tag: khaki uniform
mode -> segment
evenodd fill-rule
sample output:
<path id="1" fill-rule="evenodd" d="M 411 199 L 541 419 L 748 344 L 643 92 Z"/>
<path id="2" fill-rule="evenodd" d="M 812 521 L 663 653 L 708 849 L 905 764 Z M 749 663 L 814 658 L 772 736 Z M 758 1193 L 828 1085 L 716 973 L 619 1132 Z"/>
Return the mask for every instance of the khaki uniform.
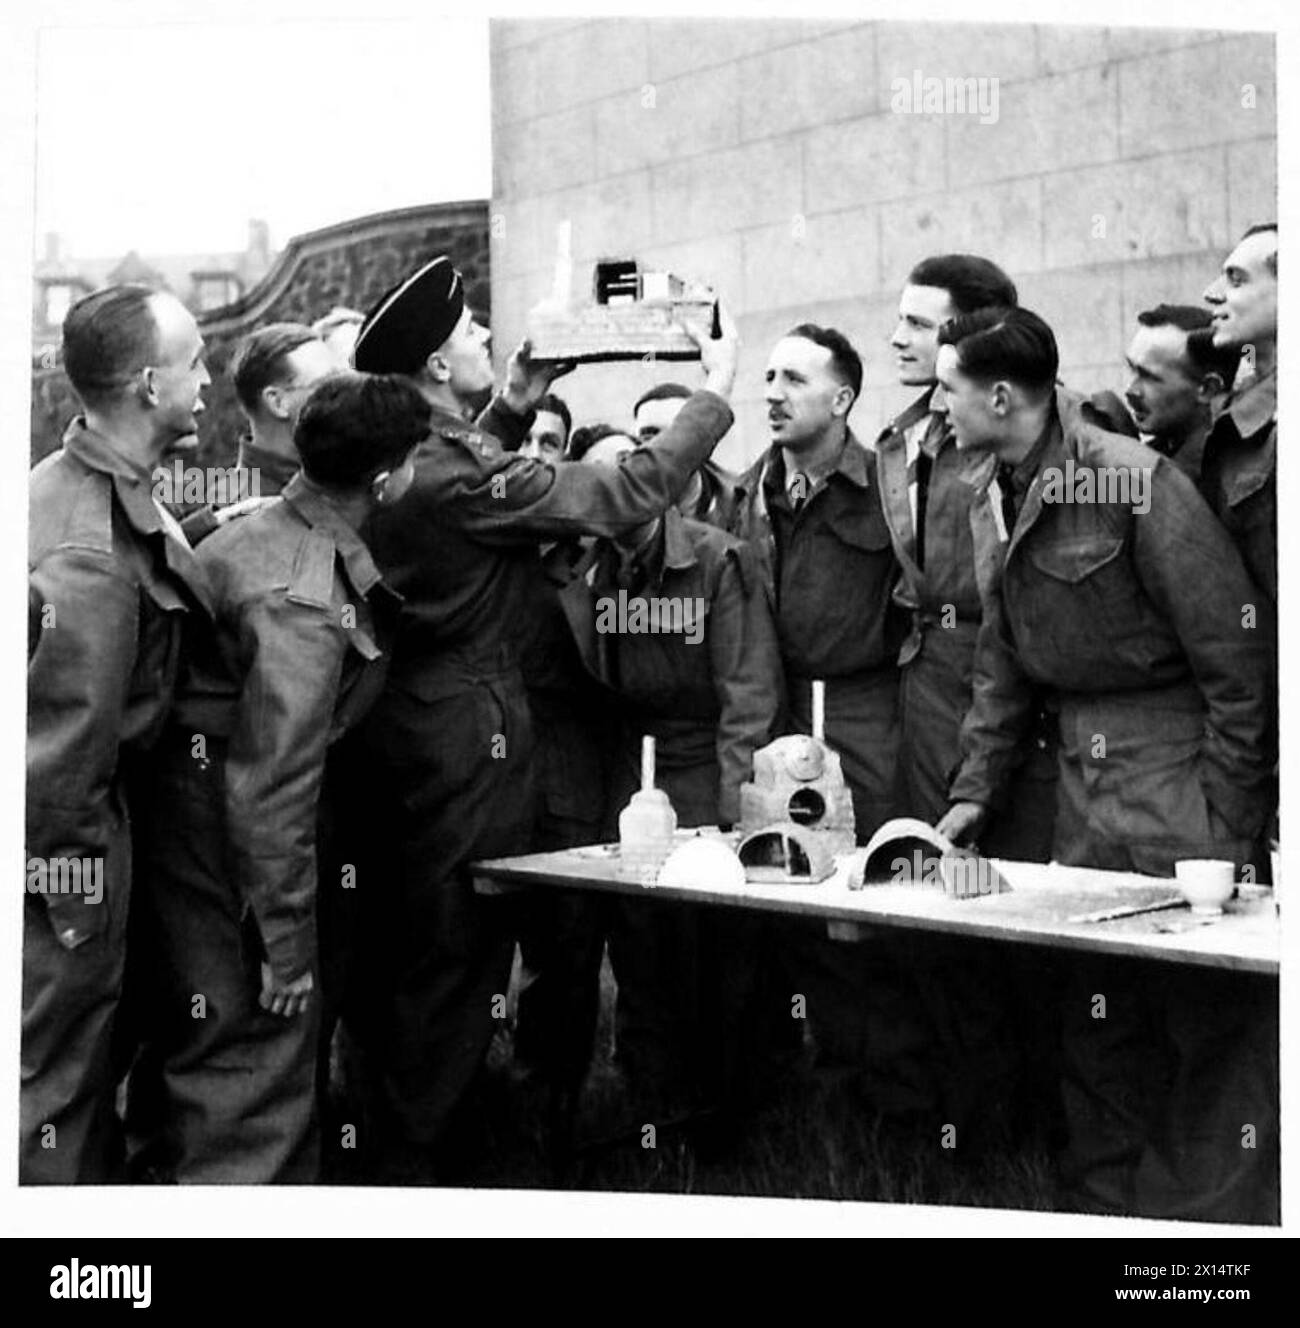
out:
<path id="1" fill-rule="evenodd" d="M 739 818 L 739 787 L 752 777 L 752 753 L 772 737 L 782 704 L 781 665 L 768 603 L 750 548 L 733 537 L 670 509 L 647 549 L 627 562 L 618 546 L 598 540 L 588 569 L 563 593 L 563 602 L 588 670 L 618 700 L 620 742 L 611 784 L 609 835 L 617 836 L 616 817 L 639 785 L 639 753 L 643 734 L 656 738 L 656 782 L 667 792 L 681 827 L 732 825 Z M 741 1075 L 748 1071 L 761 1034 L 754 1021 L 770 1020 L 758 951 L 771 931 L 755 921 L 676 903 L 619 898 L 610 910 L 610 951 L 618 989 L 616 1024 L 619 1056 L 643 1105 L 711 1101 L 738 1090 Z M 621 594 L 631 613 L 636 603 L 689 605 L 700 614 L 678 631 L 624 631 L 616 618 Z"/>
<path id="2" fill-rule="evenodd" d="M 338 869 L 319 873 L 318 826 L 329 749 L 376 700 L 387 664 L 379 642 L 391 634 L 398 606 L 357 534 L 320 492 L 299 476 L 289 482 L 280 501 L 211 535 L 197 553 L 213 587 L 215 627 L 187 635 L 187 657 L 173 720 L 152 772 L 149 811 L 136 834 L 148 867 L 144 922 L 159 956 L 150 1006 L 156 1014 L 149 1046 L 132 1076 L 131 1121 L 142 1140 L 135 1166 L 171 1180 L 198 1183 L 309 1182 L 318 1175 L 315 1092 L 317 1040 L 323 1002 L 341 997 L 345 883 Z M 262 961 L 284 982 L 312 972 L 315 986 L 306 1012 L 287 1019 L 259 1008 Z M 191 1009 L 195 992 L 206 1000 L 201 1019 Z M 379 883 L 363 879 L 347 888 L 376 890 Z M 320 930 L 331 942 L 323 957 Z"/>
<path id="3" fill-rule="evenodd" d="M 509 981 L 513 942 L 508 912 L 475 895 L 466 868 L 474 860 L 528 851 L 536 822 L 535 732 L 517 650 L 520 625 L 543 588 L 538 543 L 584 533 L 611 534 L 640 525 L 669 506 L 732 423 L 730 408 L 713 393 L 698 392 L 652 448 L 639 449 L 614 470 L 571 462 L 555 467 L 504 451 L 501 441 L 526 432 L 529 420 L 494 407 L 484 429 L 435 410 L 432 435 L 417 451 L 415 483 L 403 502 L 376 516 L 366 535 L 379 565 L 407 603 L 386 691 L 359 731 L 377 804 L 374 830 L 386 887 L 382 899 L 360 901 L 378 912 L 366 930 L 365 986 L 373 998 L 361 1032 L 375 1071 L 377 1123 L 385 1170 L 401 1176 L 451 1176 L 464 1150 L 453 1147 L 452 1124 L 472 1124 L 466 1098 L 486 1052 Z"/>
<path id="4" fill-rule="evenodd" d="M 1072 395 L 1061 391 L 1011 532 L 1000 588 L 986 610 L 976 655 L 974 700 L 963 730 L 963 762 L 952 796 L 996 806 L 1032 713 L 1032 685 L 1052 686 L 1059 706 L 1060 771 L 1054 857 L 1065 863 L 1170 876 L 1180 857 L 1216 857 L 1245 862 L 1265 816 L 1268 644 L 1242 620 L 1252 592 L 1241 561 L 1186 477 L 1164 457 L 1086 424 Z M 1119 1211 L 1263 1221 L 1276 1204 L 1276 1060 L 1268 1045 L 1277 1014 L 1263 989 L 1243 983 L 1215 1020 L 1205 1021 L 1206 977 L 1178 973 L 1150 983 L 1143 968 L 1079 961 L 1067 979 L 1063 1006 L 1068 1180 L 1083 1203 Z M 1134 467 L 1149 473 L 1149 511 L 1139 514 L 1127 503 L 1044 501 L 1049 475 L 1068 474 L 1067 461 L 1079 471 Z M 1242 1149 L 1238 1116 L 1258 1128 L 1259 1148 Z M 994 479 L 984 495 L 1001 510 L 1002 480 Z M 1107 996 L 1106 1019 L 1094 1017 L 1096 994 Z M 1188 1016 L 1194 1009 L 1205 1030 L 1196 1035 Z"/>
<path id="5" fill-rule="evenodd" d="M 151 478 L 78 417 L 65 434 L 63 448 L 40 463 L 30 476 L 28 713 L 26 851 L 29 858 L 101 860 L 103 897 L 93 904 L 83 895 L 25 894 L 19 1176 L 24 1183 L 107 1182 L 120 1179 L 121 1143 L 113 1102 L 121 1065 L 113 1046 L 127 963 L 127 925 L 132 889 L 131 807 L 137 807 L 137 776 L 165 721 L 177 673 L 182 621 L 207 610 L 204 578 L 177 527 L 169 529 L 151 497 Z"/>

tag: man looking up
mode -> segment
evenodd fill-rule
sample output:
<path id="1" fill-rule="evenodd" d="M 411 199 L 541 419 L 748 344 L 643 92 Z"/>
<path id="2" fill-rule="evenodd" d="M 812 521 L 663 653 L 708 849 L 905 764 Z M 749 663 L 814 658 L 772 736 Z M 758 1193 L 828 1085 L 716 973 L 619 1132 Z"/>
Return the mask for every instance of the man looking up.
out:
<path id="1" fill-rule="evenodd" d="M 321 339 L 303 324 L 278 322 L 259 329 L 239 341 L 227 366 L 241 411 L 248 422 L 250 435 L 240 441 L 230 505 L 220 509 L 205 505 L 185 518 L 182 525 L 191 544 L 196 545 L 231 518 L 257 506 L 256 500 L 277 495 L 301 468 L 293 437 L 297 414 L 312 387 L 339 366 Z"/>
<path id="2" fill-rule="evenodd" d="M 433 408 L 433 433 L 417 453 L 415 482 L 405 503 L 372 519 L 366 530 L 378 564 L 407 602 L 386 691 L 360 730 L 377 796 L 374 841 L 389 857 L 360 901 L 376 910 L 364 983 L 374 1000 L 363 1038 L 378 1073 L 378 1141 L 400 1176 L 443 1176 L 469 1159 L 449 1130 L 454 1118 L 472 1123 L 466 1100 L 494 1031 L 493 996 L 507 990 L 513 947 L 505 920 L 474 892 L 465 867 L 476 859 L 526 851 L 536 822 L 535 734 L 519 653 L 532 608 L 546 594 L 538 543 L 568 535 L 621 533 L 649 521 L 672 503 L 732 423 L 727 396 L 735 374 L 736 339 L 730 327 L 716 340 L 697 333 L 707 380 L 656 448 L 638 450 L 613 470 L 582 463 L 553 466 L 513 453 L 528 429 L 536 403 L 566 366 L 532 364 L 526 344 L 510 358 L 505 392 L 490 404 L 476 427 L 466 418 L 471 403 L 493 384 L 487 336 L 466 307 L 460 274 L 444 257 L 426 265 L 385 295 L 367 318 L 353 356 L 359 370 L 406 374 Z"/>
<path id="3" fill-rule="evenodd" d="M 537 401 L 536 415 L 521 451 L 535 459 L 555 464 L 564 458 L 570 435 L 571 417 L 567 404 L 557 396 L 548 393 Z"/>

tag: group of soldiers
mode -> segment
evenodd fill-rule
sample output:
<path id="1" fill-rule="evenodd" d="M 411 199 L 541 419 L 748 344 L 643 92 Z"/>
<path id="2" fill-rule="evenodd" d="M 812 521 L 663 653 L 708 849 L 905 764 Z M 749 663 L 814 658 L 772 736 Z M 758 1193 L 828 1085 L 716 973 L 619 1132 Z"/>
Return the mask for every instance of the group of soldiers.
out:
<path id="1" fill-rule="evenodd" d="M 348 368 L 318 330 L 280 324 L 250 334 L 230 368 L 250 429 L 240 462 L 280 494 L 177 517 L 152 492 L 152 472 L 192 437 L 207 375 L 198 326 L 170 295 L 111 287 L 74 304 L 64 324 L 64 366 L 86 409 L 32 476 L 27 853 L 32 860 L 103 858 L 103 901 L 29 890 L 25 905 L 21 1152 L 24 1181 L 312 1181 L 340 1149 L 361 1148 L 369 1180 L 454 1182 L 473 1153 L 479 1079 L 520 954 L 514 1071 L 570 1111 L 591 1059 L 605 951 L 617 982 L 616 1053 L 636 1110 L 650 1122 L 711 1107 L 735 1125 L 801 1054 L 858 1076 L 865 1108 L 912 1137 L 988 1142 L 1054 1102 L 1067 1202 L 1104 1211 L 1276 1221 L 1276 1006 L 1268 987 L 1078 961 L 1019 961 L 951 943 L 833 942 L 812 925 L 638 897 L 475 895 L 467 868 L 476 860 L 614 839 L 647 734 L 680 826 L 733 826 L 754 751 L 782 733 L 811 731 L 813 680 L 824 683 L 824 739 L 840 756 L 861 843 L 892 815 L 918 816 L 991 855 L 1169 875 L 1182 857 L 1224 858 L 1263 881 L 1276 822 L 1276 225 L 1247 231 L 1197 304 L 1161 305 L 1138 317 L 1124 398 L 1062 386 L 1054 335 L 989 259 L 957 253 L 923 259 L 903 281 L 891 349 L 915 400 L 867 447 L 847 424 L 864 379 L 860 355 L 837 329 L 798 323 L 767 354 L 767 447 L 739 478 L 709 459 L 730 427 L 738 342 L 725 310 L 698 342 L 704 386 L 659 385 L 634 404 L 634 430 L 578 429 L 551 385 L 572 367 L 514 352 L 497 395 L 487 338 L 448 259 L 426 263 L 348 328 Z M 646 631 L 608 611 L 639 600 L 699 607 L 672 630 Z M 329 1080 L 341 1054 L 356 1096 L 339 1120 Z"/>

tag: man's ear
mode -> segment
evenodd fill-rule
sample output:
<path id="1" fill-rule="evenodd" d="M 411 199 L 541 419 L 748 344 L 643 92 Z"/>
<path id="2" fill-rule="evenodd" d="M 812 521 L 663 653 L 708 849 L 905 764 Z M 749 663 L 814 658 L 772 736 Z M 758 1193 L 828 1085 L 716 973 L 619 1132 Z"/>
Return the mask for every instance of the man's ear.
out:
<path id="1" fill-rule="evenodd" d="M 993 384 L 989 399 L 990 408 L 997 416 L 1004 417 L 1009 415 L 1012 409 L 1014 398 L 1011 384 L 1005 381 L 998 381 Z"/>
<path id="2" fill-rule="evenodd" d="M 440 351 L 435 351 L 427 357 L 424 366 L 425 371 L 434 383 L 443 383 L 449 381 L 451 374 L 450 368 Z"/>
<path id="3" fill-rule="evenodd" d="M 290 413 L 285 405 L 282 390 L 278 385 L 272 384 L 263 388 L 261 394 L 261 400 L 264 407 L 270 415 L 279 420 L 286 420 L 290 419 Z"/>
<path id="4" fill-rule="evenodd" d="M 1215 371 L 1211 371 L 1204 374 L 1197 385 L 1197 400 L 1202 403 L 1208 403 L 1224 393 L 1227 389 L 1223 377 Z"/>
<path id="5" fill-rule="evenodd" d="M 137 379 L 136 390 L 142 401 L 155 407 L 160 400 L 156 382 L 154 367 L 145 367 L 140 372 Z"/>
<path id="6" fill-rule="evenodd" d="M 847 385 L 841 385 L 837 390 L 833 399 L 832 412 L 835 418 L 846 418 L 850 412 L 855 400 L 855 396 L 851 387 Z"/>
<path id="7" fill-rule="evenodd" d="M 385 489 L 392 472 L 391 470 L 385 469 L 374 476 L 371 480 L 369 486 L 369 494 L 371 501 L 377 505 L 384 505 L 386 500 Z"/>

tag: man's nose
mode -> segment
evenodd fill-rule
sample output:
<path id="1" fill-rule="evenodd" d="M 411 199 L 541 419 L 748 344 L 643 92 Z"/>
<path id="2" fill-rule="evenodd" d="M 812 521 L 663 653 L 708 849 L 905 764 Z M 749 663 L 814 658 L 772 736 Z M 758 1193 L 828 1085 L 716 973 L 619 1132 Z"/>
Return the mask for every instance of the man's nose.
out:
<path id="1" fill-rule="evenodd" d="M 1224 298 L 1222 293 L 1223 285 L 1222 277 L 1221 276 L 1214 279 L 1206 289 L 1203 294 L 1203 299 L 1210 304 L 1215 304 L 1222 303 Z"/>
<path id="2" fill-rule="evenodd" d="M 900 323 L 895 329 L 890 339 L 890 345 L 897 349 L 905 349 L 910 343 L 910 341 L 905 324 Z"/>

